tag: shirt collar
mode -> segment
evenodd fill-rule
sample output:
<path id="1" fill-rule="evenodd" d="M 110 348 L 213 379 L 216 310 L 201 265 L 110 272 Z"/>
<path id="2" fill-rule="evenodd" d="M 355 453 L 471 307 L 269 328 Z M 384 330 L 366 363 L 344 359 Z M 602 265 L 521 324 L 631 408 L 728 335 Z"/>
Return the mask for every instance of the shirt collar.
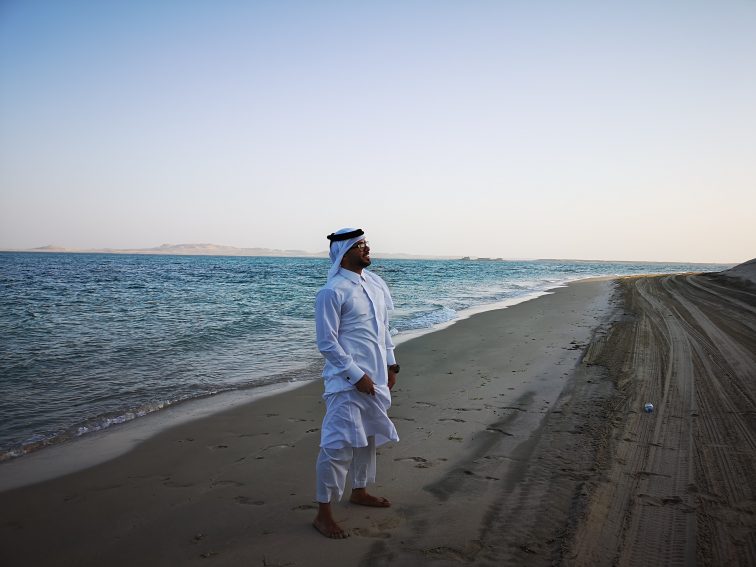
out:
<path id="1" fill-rule="evenodd" d="M 364 269 L 362 274 L 358 274 L 350 270 L 344 268 L 340 268 L 338 273 L 350 281 L 356 284 L 366 281 L 364 273 Z"/>

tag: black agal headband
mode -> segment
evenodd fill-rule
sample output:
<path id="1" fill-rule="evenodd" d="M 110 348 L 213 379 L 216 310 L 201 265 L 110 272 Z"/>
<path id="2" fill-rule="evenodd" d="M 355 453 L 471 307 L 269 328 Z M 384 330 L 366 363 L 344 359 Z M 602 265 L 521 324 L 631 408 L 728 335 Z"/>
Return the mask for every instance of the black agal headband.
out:
<path id="1" fill-rule="evenodd" d="M 328 235 L 327 238 L 332 243 L 346 240 L 360 236 L 364 235 L 364 231 L 361 229 L 356 229 L 356 230 L 344 233 L 337 234 L 333 233 Z"/>

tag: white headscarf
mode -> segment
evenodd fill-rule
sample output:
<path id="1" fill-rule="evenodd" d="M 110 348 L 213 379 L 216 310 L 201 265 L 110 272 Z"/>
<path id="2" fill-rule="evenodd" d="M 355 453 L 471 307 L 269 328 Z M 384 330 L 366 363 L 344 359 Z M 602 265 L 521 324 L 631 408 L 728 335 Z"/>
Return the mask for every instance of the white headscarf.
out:
<path id="1" fill-rule="evenodd" d="M 328 281 L 338 273 L 343 256 L 357 243 L 367 238 L 364 233 L 358 236 L 344 240 L 332 242 L 329 252 L 329 256 L 332 263 L 328 273 Z M 386 307 L 389 310 L 394 310 L 394 304 L 389 290 L 383 279 L 372 273 L 367 270 L 363 270 L 363 276 L 369 279 L 380 288 L 384 296 Z M 334 232 L 335 235 L 353 232 L 358 229 L 350 228 L 344 228 Z"/>
<path id="2" fill-rule="evenodd" d="M 346 240 L 335 241 L 331 243 L 329 251 L 329 256 L 332 263 L 328 273 L 328 281 L 338 273 L 343 256 L 357 243 L 365 239 L 364 233 L 360 235 Z M 350 228 L 344 228 L 333 233 L 336 235 L 352 232 L 358 229 Z"/>

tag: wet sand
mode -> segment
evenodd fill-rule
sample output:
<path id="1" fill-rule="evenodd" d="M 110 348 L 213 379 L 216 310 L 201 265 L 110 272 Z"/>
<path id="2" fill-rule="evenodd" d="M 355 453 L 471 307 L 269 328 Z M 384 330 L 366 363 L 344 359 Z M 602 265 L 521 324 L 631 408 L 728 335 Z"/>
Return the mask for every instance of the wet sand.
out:
<path id="1" fill-rule="evenodd" d="M 720 276 L 691 275 L 579 281 L 552 294 L 503 310 L 482 313 L 437 332 L 408 341 L 397 349 L 402 368 L 391 411 L 402 441 L 379 449 L 377 493 L 393 501 L 391 509 L 360 508 L 345 501 L 335 506 L 336 517 L 351 533 L 349 540 L 329 541 L 312 529 L 314 465 L 323 410 L 319 382 L 178 426 L 147 440 L 122 457 L 70 475 L 0 493 L 0 562 L 4 565 L 460 565 L 565 565 L 720 564 L 756 563 L 755 483 L 756 287 Z M 652 414 L 642 412 L 646 400 L 657 405 Z"/>

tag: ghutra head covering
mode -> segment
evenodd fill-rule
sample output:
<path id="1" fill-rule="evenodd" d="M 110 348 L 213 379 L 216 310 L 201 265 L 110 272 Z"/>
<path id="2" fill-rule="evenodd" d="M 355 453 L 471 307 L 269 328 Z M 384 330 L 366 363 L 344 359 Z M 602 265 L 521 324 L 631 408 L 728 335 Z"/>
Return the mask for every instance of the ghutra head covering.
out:
<path id="1" fill-rule="evenodd" d="M 332 263 L 328 273 L 329 280 L 337 274 L 344 255 L 357 243 L 365 239 L 363 229 L 344 228 L 326 236 L 330 242 L 329 257 Z"/>

